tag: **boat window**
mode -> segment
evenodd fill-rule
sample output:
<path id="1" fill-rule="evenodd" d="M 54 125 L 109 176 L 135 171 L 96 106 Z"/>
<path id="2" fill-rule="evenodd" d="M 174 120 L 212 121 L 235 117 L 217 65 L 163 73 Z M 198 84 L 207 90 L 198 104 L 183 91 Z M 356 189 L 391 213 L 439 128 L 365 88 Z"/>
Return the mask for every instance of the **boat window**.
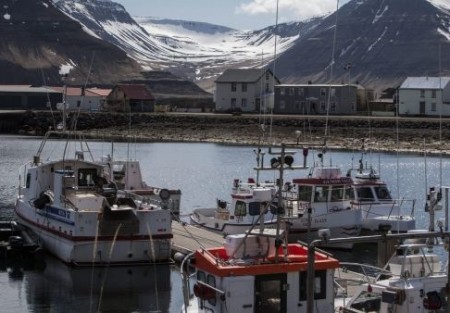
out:
<path id="1" fill-rule="evenodd" d="M 199 281 L 206 282 L 206 276 L 204 272 L 202 271 L 197 271 L 197 280 Z"/>
<path id="2" fill-rule="evenodd" d="M 207 280 L 207 284 L 213 287 L 216 287 L 216 281 L 214 276 L 210 275 L 208 275 Z M 216 304 L 216 297 L 214 297 L 209 299 L 208 300 L 209 304 L 213 305 L 214 307 Z M 215 291 L 214 294 L 215 295 L 216 295 Z"/>
<path id="3" fill-rule="evenodd" d="M 331 186 L 331 201 L 339 201 L 348 199 L 348 195 L 346 192 L 345 186 L 341 185 Z"/>
<path id="4" fill-rule="evenodd" d="M 381 294 L 373 292 L 363 291 L 357 296 L 351 305 L 351 308 L 364 312 L 380 312 L 381 298 Z"/>
<path id="5" fill-rule="evenodd" d="M 298 200 L 300 201 L 311 202 L 312 188 L 312 186 L 298 186 Z"/>
<path id="6" fill-rule="evenodd" d="M 314 292 L 314 299 L 325 299 L 326 297 L 326 281 L 327 275 L 326 270 L 317 270 L 319 271 L 315 271 Z M 306 301 L 307 297 L 307 272 L 300 272 L 299 280 L 299 300 L 302 301 Z"/>
<path id="7" fill-rule="evenodd" d="M 249 215 L 254 216 L 259 216 L 261 211 L 261 205 L 263 205 L 259 202 L 252 202 L 250 203 L 249 204 Z M 266 211 L 267 213 L 267 210 Z"/>
<path id="8" fill-rule="evenodd" d="M 78 172 L 78 186 L 82 187 L 85 186 L 94 186 L 95 184 L 95 180 L 97 176 L 97 172 L 96 169 L 79 169 Z"/>
<path id="9" fill-rule="evenodd" d="M 31 176 L 31 174 L 29 173 L 27 173 L 26 180 L 26 188 L 30 188 Z"/>
<path id="10" fill-rule="evenodd" d="M 379 186 L 381 187 L 375 187 L 375 192 L 379 200 L 390 200 L 392 199 L 388 189 L 384 186 Z"/>
<path id="11" fill-rule="evenodd" d="M 234 215 L 237 216 L 245 216 L 247 214 L 246 209 L 246 203 L 242 201 L 237 201 L 235 206 L 235 210 Z"/>
<path id="12" fill-rule="evenodd" d="M 369 187 L 361 187 L 356 189 L 357 194 L 359 201 L 374 201 L 374 197 L 372 191 L 373 190 Z"/>
<path id="13" fill-rule="evenodd" d="M 315 189 L 315 193 L 314 202 L 327 202 L 328 200 L 328 193 L 329 191 L 328 186 L 316 186 Z"/>

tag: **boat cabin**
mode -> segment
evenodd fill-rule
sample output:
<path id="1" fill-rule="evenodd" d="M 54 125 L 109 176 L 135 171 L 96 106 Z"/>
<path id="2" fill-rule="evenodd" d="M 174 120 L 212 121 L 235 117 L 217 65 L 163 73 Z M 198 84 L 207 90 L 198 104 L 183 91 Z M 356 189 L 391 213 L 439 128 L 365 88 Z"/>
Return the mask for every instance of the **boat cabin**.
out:
<path id="1" fill-rule="evenodd" d="M 352 179 L 346 176 L 342 176 L 339 168 L 323 168 L 319 167 L 313 169 L 312 173 L 306 178 L 293 179 L 293 184 L 297 186 L 299 206 L 298 204 L 299 211 L 298 214 L 300 216 L 304 215 L 309 207 L 312 207 L 316 212 L 321 211 L 338 211 L 345 210 L 350 208 L 350 200 Z"/>
<path id="2" fill-rule="evenodd" d="M 198 312 L 208 312 L 217 313 L 234 312 L 239 313 L 243 312 L 254 313 L 264 312 L 273 313 L 306 312 L 307 304 L 307 276 L 308 252 L 306 247 L 296 243 L 285 246 L 286 255 L 283 251 L 283 247 L 275 248 L 275 239 L 262 236 L 253 236 L 235 235 L 228 236 L 223 247 L 204 250 L 195 252 L 196 282 L 193 289 L 199 307 Z M 328 255 L 316 252 L 314 256 L 315 268 L 315 288 L 314 292 L 315 298 L 314 304 L 316 312 L 334 312 L 334 292 L 333 283 L 334 271 L 339 265 L 337 260 Z"/>

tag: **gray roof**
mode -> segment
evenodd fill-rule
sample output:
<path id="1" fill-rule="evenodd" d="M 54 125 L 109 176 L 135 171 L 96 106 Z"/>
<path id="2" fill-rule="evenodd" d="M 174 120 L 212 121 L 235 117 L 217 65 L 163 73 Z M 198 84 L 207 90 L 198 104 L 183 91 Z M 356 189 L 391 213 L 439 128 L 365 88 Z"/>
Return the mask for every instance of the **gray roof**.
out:
<path id="1" fill-rule="evenodd" d="M 256 82 L 268 71 L 272 73 L 270 70 L 254 69 L 226 69 L 222 74 L 222 75 L 217 78 L 216 83 L 229 83 L 233 82 L 240 83 L 244 82 L 251 83 Z M 277 78 L 275 79 L 279 82 Z"/>
<path id="2" fill-rule="evenodd" d="M 450 81 L 450 77 L 408 77 L 402 84 L 399 89 L 442 89 L 446 87 L 449 83 Z"/>

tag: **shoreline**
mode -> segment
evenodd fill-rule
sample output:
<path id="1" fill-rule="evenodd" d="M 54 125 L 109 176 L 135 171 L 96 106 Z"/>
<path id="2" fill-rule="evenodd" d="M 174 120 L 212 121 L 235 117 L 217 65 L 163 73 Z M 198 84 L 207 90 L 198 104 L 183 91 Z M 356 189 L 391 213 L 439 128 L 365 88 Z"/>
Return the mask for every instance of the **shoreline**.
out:
<path id="1" fill-rule="evenodd" d="M 298 142 L 307 147 L 323 147 L 326 134 L 326 148 L 331 150 L 362 151 L 363 145 L 365 151 L 373 151 L 389 153 L 399 153 L 441 155 L 450 155 L 450 118 L 404 117 L 356 116 L 271 116 L 269 126 L 269 118 L 256 115 L 245 114 L 238 116 L 227 114 L 163 113 L 131 114 L 103 112 L 101 113 L 83 113 L 77 116 L 77 131 L 72 133 L 89 139 L 134 142 L 194 142 L 233 145 L 267 146 L 294 145 Z M 19 135 L 35 133 L 42 135 L 54 125 L 55 118 L 48 112 L 35 111 L 26 113 L 22 119 L 22 125 L 28 126 L 20 128 Z M 51 135 L 62 137 L 59 131 L 53 131 Z"/>

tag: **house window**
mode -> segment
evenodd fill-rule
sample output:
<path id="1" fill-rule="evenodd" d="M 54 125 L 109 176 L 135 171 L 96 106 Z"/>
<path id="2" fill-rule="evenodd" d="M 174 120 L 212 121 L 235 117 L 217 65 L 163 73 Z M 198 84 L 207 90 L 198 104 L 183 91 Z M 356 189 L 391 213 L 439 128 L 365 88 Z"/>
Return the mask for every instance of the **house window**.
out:
<path id="1" fill-rule="evenodd" d="M 336 110 L 336 103 L 335 102 L 331 102 L 330 105 L 330 112 L 335 112 Z"/>
<path id="2" fill-rule="evenodd" d="M 242 83 L 241 87 L 241 91 L 243 92 L 247 92 L 247 83 Z"/>
<path id="3" fill-rule="evenodd" d="M 236 98 L 231 98 L 231 108 L 235 108 L 236 106 Z"/>
<path id="4" fill-rule="evenodd" d="M 289 94 L 290 96 L 294 96 L 295 94 L 295 89 L 294 88 L 290 88 L 289 90 Z"/>
<path id="5" fill-rule="evenodd" d="M 270 76 L 269 71 L 266 71 L 266 80 L 269 80 L 270 78 Z"/>
<path id="6" fill-rule="evenodd" d="M 285 88 L 280 88 L 280 95 L 283 96 L 285 95 Z"/>
<path id="7" fill-rule="evenodd" d="M 336 93 L 336 89 L 335 88 L 331 88 L 331 89 L 330 93 L 332 97 L 334 97 Z"/>
<path id="8" fill-rule="evenodd" d="M 324 112 L 326 111 L 326 105 L 324 101 L 321 101 L 320 103 L 321 111 Z"/>
<path id="9" fill-rule="evenodd" d="M 284 100 L 280 100 L 280 109 L 284 110 L 286 106 L 286 104 Z"/>
<path id="10" fill-rule="evenodd" d="M 232 92 L 236 92 L 237 88 L 237 83 L 233 82 L 232 84 L 231 82 L 231 90 Z"/>
<path id="11" fill-rule="evenodd" d="M 304 89 L 303 88 L 299 88 L 298 91 L 298 95 L 301 97 L 305 96 L 304 95 Z"/>
<path id="12" fill-rule="evenodd" d="M 432 98 L 436 98 L 436 90 L 432 90 Z"/>
<path id="13" fill-rule="evenodd" d="M 302 113 L 306 113 L 306 103 L 303 101 L 301 101 L 300 104 L 300 110 Z"/>
<path id="14" fill-rule="evenodd" d="M 246 107 L 247 105 L 247 99 L 246 98 L 242 98 L 241 101 L 241 107 Z"/>
<path id="15" fill-rule="evenodd" d="M 425 91 L 426 90 L 422 89 L 420 91 L 420 97 L 423 98 L 425 97 Z"/>
<path id="16" fill-rule="evenodd" d="M 320 91 L 321 96 L 324 97 L 326 96 L 326 88 L 321 88 Z"/>
<path id="17" fill-rule="evenodd" d="M 300 101 L 295 101 L 295 108 L 298 110 L 300 107 Z"/>
<path id="18" fill-rule="evenodd" d="M 432 112 L 436 112 L 436 103 L 431 103 L 431 110 Z"/>
<path id="19" fill-rule="evenodd" d="M 265 90 L 266 92 L 270 92 L 269 83 L 266 83 Z"/>

